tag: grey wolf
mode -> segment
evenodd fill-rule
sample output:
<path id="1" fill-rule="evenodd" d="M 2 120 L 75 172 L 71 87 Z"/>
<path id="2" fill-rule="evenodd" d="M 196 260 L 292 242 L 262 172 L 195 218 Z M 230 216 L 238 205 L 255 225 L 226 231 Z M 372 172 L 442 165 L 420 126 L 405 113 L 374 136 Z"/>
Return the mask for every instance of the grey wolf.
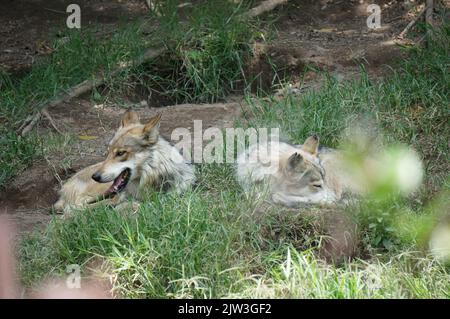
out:
<path id="1" fill-rule="evenodd" d="M 307 138 L 303 145 L 293 145 L 283 142 L 270 142 L 266 144 L 254 144 L 249 146 L 247 150 L 238 156 L 236 175 L 238 181 L 246 192 L 256 192 L 258 197 L 266 195 L 271 202 L 290 207 L 294 207 L 306 203 L 322 203 L 327 204 L 335 202 L 342 198 L 343 194 L 347 192 L 359 193 L 356 186 L 352 184 L 342 165 L 342 155 L 339 151 L 327 148 L 319 148 L 319 136 L 314 135 Z"/>
<path id="2" fill-rule="evenodd" d="M 113 205 L 125 202 L 128 197 L 140 201 L 145 190 L 152 189 L 180 193 L 188 189 L 195 181 L 194 167 L 185 160 L 178 150 L 162 137 L 159 133 L 161 115 L 154 116 L 144 124 L 141 123 L 137 113 L 133 111 L 127 111 L 123 117 L 119 128 L 109 144 L 106 158 L 103 162 L 92 165 L 78 172 L 62 186 L 59 199 L 54 205 L 55 211 L 68 211 L 72 207 L 82 207 L 106 200 Z"/>

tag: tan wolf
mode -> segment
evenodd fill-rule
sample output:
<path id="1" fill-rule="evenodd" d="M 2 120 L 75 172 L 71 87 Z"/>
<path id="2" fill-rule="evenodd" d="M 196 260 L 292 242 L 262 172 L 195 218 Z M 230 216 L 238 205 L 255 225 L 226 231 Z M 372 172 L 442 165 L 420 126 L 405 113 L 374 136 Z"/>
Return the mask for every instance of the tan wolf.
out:
<path id="1" fill-rule="evenodd" d="M 271 202 L 291 207 L 304 203 L 332 203 L 340 199 L 345 192 L 359 193 L 358 188 L 352 184 L 341 164 L 342 154 L 336 150 L 325 148 L 319 148 L 319 138 L 316 134 L 306 139 L 303 145 L 293 145 L 282 142 L 270 142 L 266 144 L 253 144 L 244 152 L 238 156 L 236 173 L 238 181 L 246 192 L 256 191 L 259 198 L 265 194 Z"/>
<path id="2" fill-rule="evenodd" d="M 123 117 L 119 128 L 110 142 L 106 159 L 102 162 L 88 167 L 77 173 L 64 184 L 61 190 L 59 200 L 53 205 L 56 211 L 69 211 L 71 207 L 83 207 L 106 198 L 111 204 L 116 205 L 125 201 L 128 196 L 137 200 L 141 199 L 142 191 L 149 189 L 172 191 L 180 193 L 189 188 L 195 181 L 194 167 L 183 158 L 179 151 L 159 134 L 159 130 L 161 115 L 156 115 L 145 124 L 141 124 L 137 113 L 133 111 L 127 111 Z"/>

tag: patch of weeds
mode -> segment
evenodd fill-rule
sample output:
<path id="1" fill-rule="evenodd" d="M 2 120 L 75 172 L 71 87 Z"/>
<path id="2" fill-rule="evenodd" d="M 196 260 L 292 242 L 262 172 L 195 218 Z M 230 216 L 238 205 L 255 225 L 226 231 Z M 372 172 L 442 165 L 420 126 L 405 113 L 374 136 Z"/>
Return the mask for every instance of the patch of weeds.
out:
<path id="1" fill-rule="evenodd" d="M 5 131 L 0 136 L 0 147 L 2 151 L 0 155 L 0 186 L 5 185 L 17 172 L 22 170 L 28 166 L 37 155 L 42 154 L 42 151 L 39 146 L 39 140 L 37 136 L 33 134 L 26 139 L 21 138 L 18 134 L 12 131 Z"/>
<path id="2" fill-rule="evenodd" d="M 52 268 L 74 263 L 85 265 L 93 256 L 97 256 L 106 262 L 112 274 L 118 277 L 114 292 L 125 297 L 209 297 L 223 294 L 232 283 L 239 279 L 239 247 L 235 243 L 236 238 L 240 238 L 240 217 L 235 215 L 237 203 L 225 194 L 221 199 L 208 198 L 198 193 L 187 193 L 181 197 L 167 195 L 151 194 L 135 215 L 125 214 L 106 208 L 101 208 L 91 212 L 79 212 L 64 221 L 54 220 L 47 234 L 48 238 L 47 244 L 53 252 L 51 259 L 44 261 L 33 253 L 33 241 L 25 242 L 22 252 L 27 270 L 33 272 L 28 266 L 43 262 Z"/>
<path id="3" fill-rule="evenodd" d="M 160 24 L 160 31 L 164 39 L 164 43 L 169 52 L 147 65 L 146 77 L 153 94 L 163 95 L 178 103 L 187 102 L 214 102 L 222 99 L 234 90 L 245 87 L 243 70 L 245 62 L 250 53 L 250 46 L 255 36 L 255 22 L 241 17 L 246 8 L 227 1 L 208 1 L 194 7 L 186 13 L 185 17 L 181 18 L 178 12 L 174 7 L 174 1 L 166 1 L 160 10 L 161 14 L 158 19 Z"/>
<path id="4" fill-rule="evenodd" d="M 283 253 L 272 256 L 272 267 L 258 280 L 248 280 L 241 291 L 235 291 L 231 296 L 241 298 L 328 298 L 336 299 L 347 298 L 353 299 L 358 298 L 448 298 L 449 282 L 450 275 L 446 269 L 431 259 L 415 256 L 415 252 L 407 252 L 391 257 L 387 262 L 375 259 L 370 262 L 356 261 L 338 267 L 324 263 L 311 251 L 299 252 L 293 248 L 288 246 Z M 419 268 L 428 270 L 416 272 L 409 267 L 411 263 L 415 264 Z"/>

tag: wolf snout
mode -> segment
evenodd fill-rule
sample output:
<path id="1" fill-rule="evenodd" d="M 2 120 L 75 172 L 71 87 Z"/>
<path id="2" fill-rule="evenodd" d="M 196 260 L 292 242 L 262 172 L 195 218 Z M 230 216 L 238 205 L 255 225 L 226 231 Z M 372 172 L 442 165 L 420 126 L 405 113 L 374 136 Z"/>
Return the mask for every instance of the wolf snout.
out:
<path id="1" fill-rule="evenodd" d="M 97 182 L 101 182 L 102 178 L 101 179 L 101 174 L 100 174 L 97 172 L 92 175 L 92 179 Z"/>

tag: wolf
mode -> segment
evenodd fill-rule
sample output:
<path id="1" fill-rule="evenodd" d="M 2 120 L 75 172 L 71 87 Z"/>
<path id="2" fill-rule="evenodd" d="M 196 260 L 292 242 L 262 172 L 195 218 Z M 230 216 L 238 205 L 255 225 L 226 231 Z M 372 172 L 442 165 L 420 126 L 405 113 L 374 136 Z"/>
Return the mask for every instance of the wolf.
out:
<path id="1" fill-rule="evenodd" d="M 313 204 L 329 204 L 340 200 L 345 193 L 360 193 L 358 187 L 352 183 L 344 168 L 342 155 L 339 151 L 329 148 L 319 147 L 319 138 L 316 134 L 306 139 L 302 145 L 294 145 L 284 142 L 270 142 L 266 144 L 251 144 L 246 151 L 238 155 L 237 161 L 236 176 L 239 183 L 246 192 L 256 191 L 258 197 L 262 197 L 265 193 L 271 202 L 290 207 L 297 207 L 302 204 L 308 203 Z"/>
<path id="2" fill-rule="evenodd" d="M 177 149 L 162 137 L 159 133 L 161 114 L 154 116 L 144 124 L 141 123 L 138 114 L 133 111 L 127 111 L 122 118 L 118 129 L 108 146 L 107 157 L 103 162 L 92 165 L 78 172 L 63 185 L 59 193 L 59 199 L 54 205 L 54 209 L 58 212 L 67 212 L 73 207 L 82 208 L 92 204 L 105 201 L 114 206 L 124 203 L 128 197 L 140 201 L 145 190 L 152 189 L 182 193 L 193 185 L 195 181 L 194 166 L 187 162 Z"/>

